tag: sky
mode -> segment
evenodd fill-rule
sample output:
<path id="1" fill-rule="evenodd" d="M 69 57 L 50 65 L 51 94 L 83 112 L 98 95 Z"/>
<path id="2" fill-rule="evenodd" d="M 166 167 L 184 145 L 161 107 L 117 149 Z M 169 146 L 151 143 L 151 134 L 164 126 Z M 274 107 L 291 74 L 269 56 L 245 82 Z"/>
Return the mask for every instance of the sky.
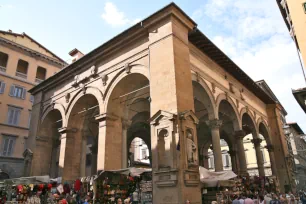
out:
<path id="1" fill-rule="evenodd" d="M 302 129 L 306 132 L 306 116 L 292 95 L 292 90 L 306 86 L 299 61 L 295 45 L 288 32 L 275 0 L 187 0 L 173 1 L 190 16 L 198 24 L 198 28 L 209 38 L 255 81 L 264 79 L 268 84 L 288 113 L 286 122 L 297 122 Z M 59 0 L 47 1 L 29 0 L 25 1 L 19 0 L 0 0 L 0 30 L 11 30 L 18 33 L 25 32 L 64 60 L 70 60 L 68 52 L 77 47 L 84 55 L 116 35 L 170 3 L 170 1 L 158 0 L 151 1 L 129 0 L 113 0 L 109 1 L 99 0 L 84 1 L 78 0 Z"/>

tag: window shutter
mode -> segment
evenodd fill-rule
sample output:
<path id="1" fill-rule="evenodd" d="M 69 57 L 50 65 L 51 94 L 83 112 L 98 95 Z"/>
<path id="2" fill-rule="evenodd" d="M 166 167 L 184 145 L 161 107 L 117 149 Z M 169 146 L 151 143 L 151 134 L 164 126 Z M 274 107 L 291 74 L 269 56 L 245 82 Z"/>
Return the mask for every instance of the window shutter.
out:
<path id="1" fill-rule="evenodd" d="M 34 96 L 32 95 L 30 95 L 30 102 L 34 103 Z"/>
<path id="2" fill-rule="evenodd" d="M 7 151 L 7 156 L 11 156 L 13 148 L 13 142 L 15 142 L 11 139 L 7 139 L 9 140 L 8 150 Z"/>
<path id="3" fill-rule="evenodd" d="M 15 86 L 13 84 L 10 88 L 9 96 L 10 94 L 10 96 L 14 96 Z"/>
<path id="4" fill-rule="evenodd" d="M 6 84 L 3 82 L 1 82 L 0 90 L 0 94 L 4 93 L 5 88 Z"/>
<path id="5" fill-rule="evenodd" d="M 18 110 L 15 110 L 14 124 L 14 125 L 18 125 L 19 124 L 20 112 L 22 111 Z"/>
<path id="6" fill-rule="evenodd" d="M 26 92 L 27 92 L 25 88 L 23 88 L 22 97 L 22 99 L 25 99 L 26 97 Z"/>
<path id="7" fill-rule="evenodd" d="M 8 124 L 13 124 L 14 113 L 14 109 L 10 109 L 9 107 L 8 114 L 8 122 L 7 120 Z"/>

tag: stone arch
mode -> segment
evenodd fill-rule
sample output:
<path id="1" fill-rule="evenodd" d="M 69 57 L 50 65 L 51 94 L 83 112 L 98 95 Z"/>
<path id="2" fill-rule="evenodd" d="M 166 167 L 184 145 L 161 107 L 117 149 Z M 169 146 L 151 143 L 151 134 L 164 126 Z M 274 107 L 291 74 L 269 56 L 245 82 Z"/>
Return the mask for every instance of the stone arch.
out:
<path id="1" fill-rule="evenodd" d="M 210 107 L 207 107 L 207 108 L 209 119 L 213 119 L 217 118 L 216 111 L 216 105 L 215 107 L 216 102 L 214 96 L 209 87 L 206 83 L 202 78 L 196 78 L 198 77 L 194 74 L 192 74 L 193 92 L 194 92 L 193 94 L 196 101 L 195 84 L 197 84 L 204 90 L 208 97 L 209 101 L 205 105 Z"/>
<path id="2" fill-rule="evenodd" d="M 82 89 L 78 90 L 78 91 L 72 98 L 66 110 L 66 119 L 65 121 L 66 123 L 62 125 L 65 127 L 68 125 L 68 121 L 74 106 L 80 98 L 86 95 L 93 95 L 96 99 L 98 103 L 99 107 L 100 114 L 102 114 L 104 109 L 103 97 L 103 93 L 96 87 L 89 86 L 84 89 L 86 89 L 85 94 Z"/>
<path id="3" fill-rule="evenodd" d="M 258 133 L 262 135 L 266 141 L 267 143 L 267 145 L 272 145 L 271 136 L 269 129 L 266 123 L 263 119 L 259 118 L 258 123 L 257 122 Z"/>
<path id="4" fill-rule="evenodd" d="M 137 66 L 132 66 L 128 72 L 124 69 L 120 70 L 112 79 L 108 85 L 104 94 L 104 96 L 103 98 L 105 102 L 105 111 L 104 109 L 105 113 L 108 107 L 109 99 L 115 88 L 120 81 L 127 76 L 133 74 L 139 74 L 145 76 L 149 81 L 149 71 L 146 66 L 142 65 L 135 65 Z"/>
<path id="5" fill-rule="evenodd" d="M 59 103 L 56 102 L 52 104 L 49 104 L 45 110 L 43 111 L 41 119 L 41 124 L 42 124 L 48 114 L 53 110 L 58 110 L 60 112 L 62 119 L 62 127 L 66 127 L 67 122 L 66 119 L 65 109 L 63 105 Z"/>
<path id="6" fill-rule="evenodd" d="M 0 167 L 0 168 L 3 172 L 9 176 L 9 178 L 15 178 L 17 175 L 16 171 L 8 164 L 2 164 Z"/>
<path id="7" fill-rule="evenodd" d="M 246 128 L 244 126 L 247 124 L 244 124 L 246 120 L 249 126 L 250 124 L 254 130 L 250 130 L 249 134 L 250 133 L 252 133 L 255 138 L 258 134 L 258 131 L 256 123 L 253 116 L 252 115 L 249 111 L 245 111 L 247 112 L 241 112 L 241 117 L 242 127 L 246 132 L 247 134 Z"/>
<path id="8" fill-rule="evenodd" d="M 242 124 L 240 116 L 237 108 L 234 102 L 231 97 L 230 97 L 223 93 L 222 93 L 218 95 L 216 102 L 216 114 L 217 116 L 220 110 L 220 106 L 221 102 L 225 101 L 232 107 L 232 111 L 233 109 L 235 115 L 230 118 L 233 120 L 234 127 L 237 131 L 238 130 L 242 128 Z M 218 117 L 219 119 L 219 116 Z"/>

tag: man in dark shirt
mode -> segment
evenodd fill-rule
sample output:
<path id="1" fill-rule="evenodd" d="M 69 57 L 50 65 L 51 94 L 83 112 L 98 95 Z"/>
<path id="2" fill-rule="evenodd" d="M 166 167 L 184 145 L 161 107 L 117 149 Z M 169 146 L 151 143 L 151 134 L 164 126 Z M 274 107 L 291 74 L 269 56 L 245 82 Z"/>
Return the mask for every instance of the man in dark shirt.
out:
<path id="1" fill-rule="evenodd" d="M 272 201 L 271 199 L 270 204 L 281 204 L 281 203 L 278 198 L 276 194 L 273 194 L 272 197 Z"/>

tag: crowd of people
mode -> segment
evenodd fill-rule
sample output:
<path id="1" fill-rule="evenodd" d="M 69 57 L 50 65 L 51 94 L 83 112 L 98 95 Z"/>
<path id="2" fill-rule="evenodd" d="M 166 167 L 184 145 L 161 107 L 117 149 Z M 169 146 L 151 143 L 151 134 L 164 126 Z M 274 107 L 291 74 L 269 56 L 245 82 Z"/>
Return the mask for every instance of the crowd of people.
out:
<path id="1" fill-rule="evenodd" d="M 274 193 L 269 193 L 267 192 L 263 194 L 253 193 L 255 194 L 249 193 L 243 193 L 239 195 L 234 195 L 232 199 L 232 204 L 306 204 L 306 191 L 300 191 L 300 192 L 296 194 L 290 193 L 292 192 L 280 194 Z M 221 203 L 225 203 L 225 201 L 221 201 Z"/>

